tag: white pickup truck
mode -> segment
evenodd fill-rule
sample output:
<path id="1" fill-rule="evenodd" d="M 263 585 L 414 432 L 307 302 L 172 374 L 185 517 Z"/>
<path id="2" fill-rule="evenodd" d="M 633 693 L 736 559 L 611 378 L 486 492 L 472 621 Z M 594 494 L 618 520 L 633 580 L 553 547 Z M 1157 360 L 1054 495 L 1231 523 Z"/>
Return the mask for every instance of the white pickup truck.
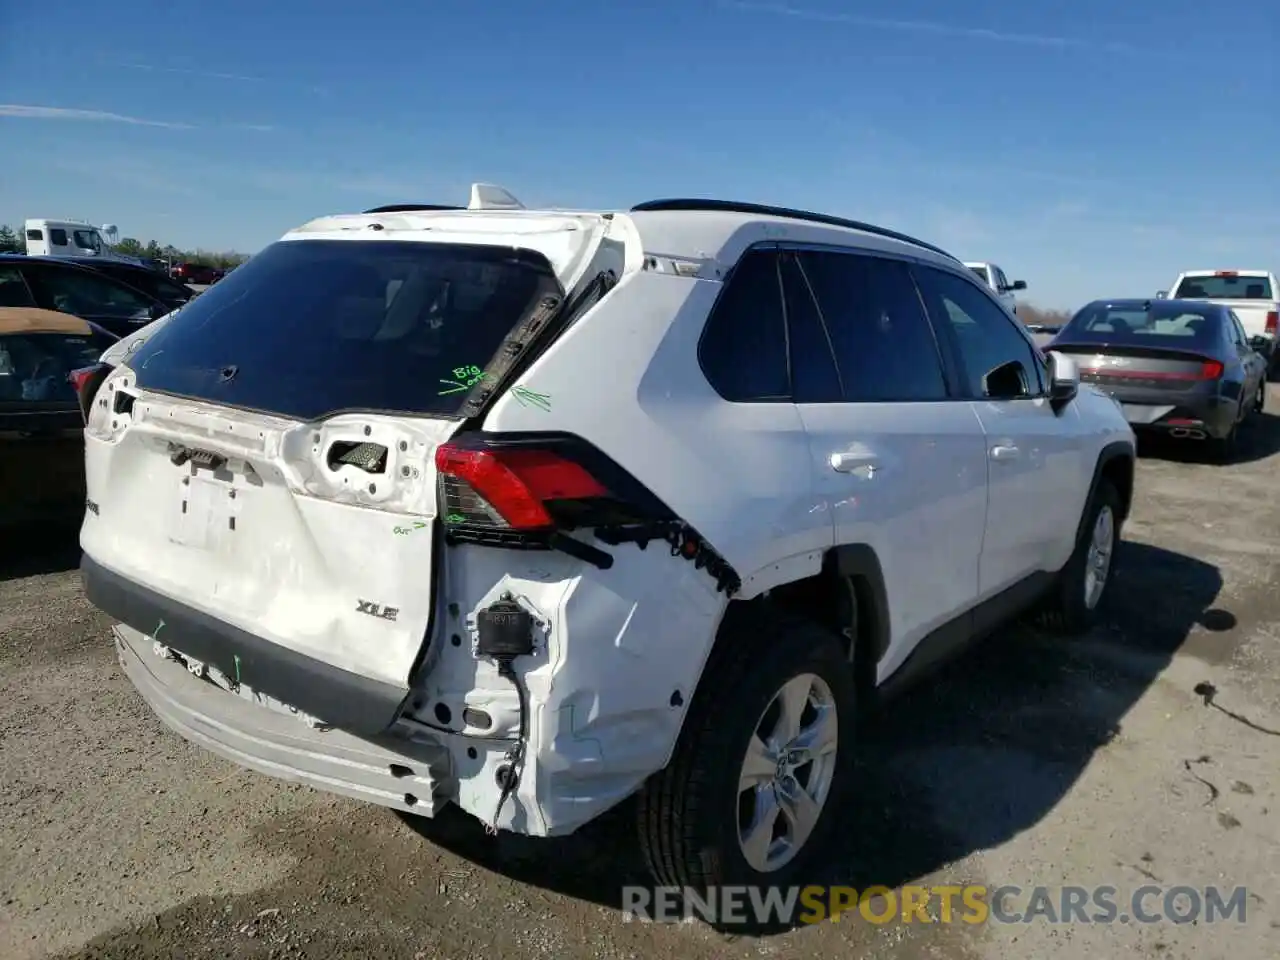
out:
<path id="1" fill-rule="evenodd" d="M 1157 293 L 1158 298 L 1204 300 L 1228 307 L 1235 313 L 1249 338 L 1264 336 L 1270 345 L 1264 353 L 1268 356 L 1271 373 L 1275 373 L 1280 362 L 1280 354 L 1276 349 L 1277 336 L 1280 331 L 1280 285 L 1275 274 L 1260 270 L 1195 270 L 1181 272 L 1170 291 Z"/>
<path id="2" fill-rule="evenodd" d="M 1007 280 L 1005 273 L 996 263 L 984 262 L 965 262 L 964 265 L 995 291 L 1000 300 L 1010 312 L 1016 315 L 1017 311 L 1015 291 L 1025 290 L 1027 286 L 1026 281 L 1019 280 L 1011 282 Z"/>

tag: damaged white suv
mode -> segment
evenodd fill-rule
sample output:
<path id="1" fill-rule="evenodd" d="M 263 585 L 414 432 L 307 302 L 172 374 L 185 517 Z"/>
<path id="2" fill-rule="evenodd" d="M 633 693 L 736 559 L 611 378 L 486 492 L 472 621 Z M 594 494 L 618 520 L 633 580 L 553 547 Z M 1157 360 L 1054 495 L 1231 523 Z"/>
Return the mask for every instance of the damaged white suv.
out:
<path id="1" fill-rule="evenodd" d="M 525 210 L 504 191 L 477 186 L 470 209 L 402 206 L 316 220 L 287 234 L 190 304 L 109 354 L 119 364 L 77 376 L 86 413 L 87 507 L 81 538 L 87 596 L 112 618 L 122 667 L 159 716 L 185 738 L 253 769 L 426 817 L 453 803 L 495 828 L 536 836 L 566 835 L 634 795 L 639 839 L 659 883 L 689 887 L 793 880 L 838 820 L 855 744 L 855 712 L 967 640 L 1035 606 L 1068 631 L 1088 627 L 1101 604 L 1133 485 L 1134 437 L 1114 401 L 1080 383 L 1070 358 L 1042 355 L 986 287 L 949 254 L 889 230 L 799 211 L 701 200 L 658 201 L 615 214 Z"/>

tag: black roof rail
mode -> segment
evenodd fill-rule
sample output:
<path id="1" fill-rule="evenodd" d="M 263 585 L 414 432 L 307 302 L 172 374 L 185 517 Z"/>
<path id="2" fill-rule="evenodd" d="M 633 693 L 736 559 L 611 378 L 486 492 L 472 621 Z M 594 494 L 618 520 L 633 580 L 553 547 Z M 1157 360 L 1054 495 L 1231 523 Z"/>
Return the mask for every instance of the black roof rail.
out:
<path id="1" fill-rule="evenodd" d="M 426 204 L 390 204 L 363 211 L 367 214 L 425 211 L 463 210 L 467 208 L 451 205 Z"/>
<path id="2" fill-rule="evenodd" d="M 867 223 L 814 212 L 747 202 L 692 198 L 672 198 L 648 201 L 633 206 L 630 212 L 675 211 L 702 211 L 731 212 L 791 219 L 857 230 L 914 245 L 942 255 L 956 262 L 961 262 L 954 255 L 938 247 L 908 235 Z"/>

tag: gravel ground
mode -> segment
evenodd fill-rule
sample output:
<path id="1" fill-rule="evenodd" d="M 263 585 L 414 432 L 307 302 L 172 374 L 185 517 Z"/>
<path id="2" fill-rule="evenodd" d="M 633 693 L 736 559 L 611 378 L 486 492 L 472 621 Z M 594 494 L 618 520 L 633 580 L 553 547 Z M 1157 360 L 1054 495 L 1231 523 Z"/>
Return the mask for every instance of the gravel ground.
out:
<path id="1" fill-rule="evenodd" d="M 622 813 L 584 836 L 561 842 L 492 841 L 473 830 L 452 831 L 245 772 L 186 744 L 155 721 L 117 669 L 104 619 L 81 598 L 74 537 L 44 531 L 45 556 L 8 559 L 0 570 L 0 956 L 7 958 L 309 957 L 466 958 L 494 955 L 494 947 L 535 957 L 857 957 L 881 960 L 1134 957 L 1257 960 L 1275 957 L 1279 866 L 1275 806 L 1280 756 L 1280 602 L 1275 599 L 1280 504 L 1271 494 L 1280 461 L 1280 418 L 1268 416 L 1250 431 L 1239 463 L 1224 468 L 1198 463 L 1173 447 L 1144 451 L 1108 624 L 1088 638 L 1063 643 L 1015 626 L 946 671 L 939 682 L 899 702 L 868 737 L 861 789 L 847 811 L 847 830 L 831 858 L 829 880 L 855 884 L 1114 885 L 1124 894 L 1144 884 L 1249 887 L 1245 925 L 871 924 L 856 918 L 759 938 L 724 936 L 699 923 L 668 926 L 622 922 L 617 888 L 635 865 Z M 1217 693 L 1211 705 L 1195 690 L 1207 682 Z"/>

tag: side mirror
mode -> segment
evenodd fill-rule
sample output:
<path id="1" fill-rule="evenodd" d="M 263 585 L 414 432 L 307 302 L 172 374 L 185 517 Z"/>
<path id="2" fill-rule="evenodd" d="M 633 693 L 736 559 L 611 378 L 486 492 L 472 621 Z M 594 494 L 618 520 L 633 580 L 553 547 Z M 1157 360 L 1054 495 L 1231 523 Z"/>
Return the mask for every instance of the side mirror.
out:
<path id="1" fill-rule="evenodd" d="M 1048 354 L 1050 370 L 1050 383 L 1049 396 L 1050 404 L 1055 412 L 1059 412 L 1078 395 L 1080 378 L 1078 365 L 1073 358 L 1060 352 L 1051 350 Z"/>
<path id="2" fill-rule="evenodd" d="M 1027 289 L 1027 285 L 1025 281 L 1021 280 L 1016 280 L 1007 288 L 1012 291 L 1021 291 Z"/>
<path id="3" fill-rule="evenodd" d="M 162 303 L 157 302 L 152 305 L 149 310 L 149 315 L 152 320 L 158 319 L 170 312 L 171 308 Z"/>
<path id="4" fill-rule="evenodd" d="M 1261 335 L 1254 335 L 1249 340 L 1249 345 L 1254 351 L 1265 355 L 1269 353 L 1271 348 L 1271 342 L 1268 337 Z"/>
<path id="5" fill-rule="evenodd" d="M 1157 291 L 1156 299 L 1163 300 L 1168 298 L 1168 291 L 1162 291 Z"/>
<path id="6" fill-rule="evenodd" d="M 997 400 L 1010 400 L 1029 396 L 1026 368 L 1021 361 L 1012 360 L 998 366 L 989 371 L 982 379 L 983 394 L 986 399 Z"/>

